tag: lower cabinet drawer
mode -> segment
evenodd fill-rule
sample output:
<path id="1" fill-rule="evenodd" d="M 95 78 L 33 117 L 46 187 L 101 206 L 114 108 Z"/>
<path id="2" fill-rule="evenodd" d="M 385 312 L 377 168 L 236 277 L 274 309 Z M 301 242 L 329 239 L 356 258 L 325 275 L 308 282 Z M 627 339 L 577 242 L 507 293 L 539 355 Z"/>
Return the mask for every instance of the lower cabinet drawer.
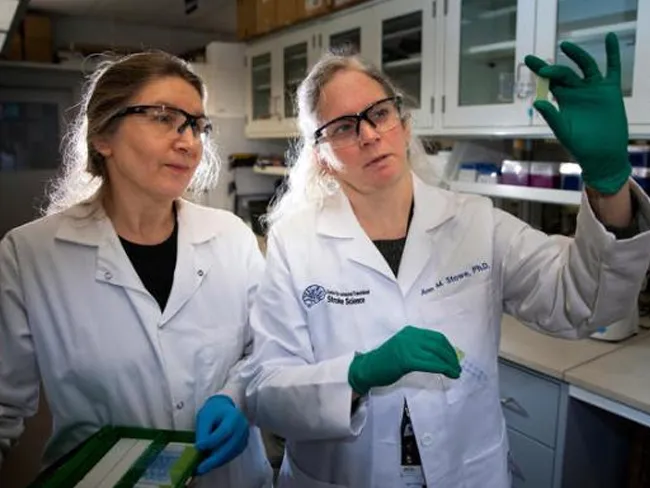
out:
<path id="1" fill-rule="evenodd" d="M 508 437 L 510 446 L 509 461 L 509 466 L 511 474 L 513 488 L 552 488 L 553 482 L 554 451 L 540 443 L 527 437 L 520 433 L 512 429 L 508 429 Z"/>
<path id="2" fill-rule="evenodd" d="M 529 437 L 538 441 L 553 449 L 555 448 L 560 392 L 559 384 L 504 362 L 500 361 L 499 365 L 500 387 L 501 400 L 504 414 L 508 427 L 513 428 Z"/>

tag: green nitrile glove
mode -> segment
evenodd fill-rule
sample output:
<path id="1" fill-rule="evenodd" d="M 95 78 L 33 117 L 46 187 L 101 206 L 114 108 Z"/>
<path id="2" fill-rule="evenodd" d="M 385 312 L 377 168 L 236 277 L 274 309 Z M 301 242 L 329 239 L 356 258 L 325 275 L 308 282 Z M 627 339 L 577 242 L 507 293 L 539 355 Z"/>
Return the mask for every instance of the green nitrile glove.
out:
<path id="1" fill-rule="evenodd" d="M 568 66 L 550 65 L 535 56 L 527 55 L 524 62 L 538 76 L 549 79 L 549 88 L 558 103 L 559 111 L 548 101 L 540 100 L 534 102 L 534 106 L 546 121 L 558 139 L 576 159 L 582 168 L 585 183 L 602 194 L 613 194 L 620 190 L 632 172 L 627 153 L 628 137 L 628 127 L 621 87 L 621 67 L 618 40 L 614 33 L 606 35 L 607 75 L 603 77 L 594 59 L 585 51 L 573 43 L 563 42 L 559 48 L 576 63 L 584 75 L 582 79 Z"/>
<path id="2" fill-rule="evenodd" d="M 370 388 L 390 385 L 398 381 L 402 376 L 415 371 L 443 374 L 454 379 L 460 376 L 461 369 L 456 351 L 443 334 L 435 331 L 410 326 L 406 326 L 377 348 L 366 353 L 357 355 L 353 360 L 349 368 L 348 381 L 354 391 L 362 395 L 368 392 Z"/>

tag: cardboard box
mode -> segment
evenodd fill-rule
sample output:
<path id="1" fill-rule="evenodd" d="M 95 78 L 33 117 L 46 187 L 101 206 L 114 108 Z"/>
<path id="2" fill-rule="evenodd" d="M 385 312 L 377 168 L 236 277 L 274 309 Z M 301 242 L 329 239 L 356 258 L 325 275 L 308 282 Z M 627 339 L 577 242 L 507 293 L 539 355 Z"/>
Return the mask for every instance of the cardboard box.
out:
<path id="1" fill-rule="evenodd" d="M 32 38 L 43 38 L 52 39 L 52 27 L 50 19 L 44 16 L 30 14 L 26 16 L 23 22 L 23 34 L 25 39 Z"/>
<path id="2" fill-rule="evenodd" d="M 305 0 L 278 0 L 278 6 L 276 9 L 276 27 L 279 28 L 286 27 L 296 23 L 301 19 L 300 14 L 300 6 Z"/>
<path id="3" fill-rule="evenodd" d="M 332 10 L 339 10 L 353 6 L 358 4 L 363 3 L 368 0 L 332 0 Z"/>
<path id="4" fill-rule="evenodd" d="M 47 17 L 36 15 L 27 15 L 23 21 L 22 28 L 24 47 L 24 59 L 28 61 L 41 62 L 52 62 L 53 58 L 53 38 L 51 20 Z"/>
<path id="5" fill-rule="evenodd" d="M 28 38 L 24 38 L 24 59 L 28 61 L 49 63 L 53 62 L 53 45 L 51 39 L 34 37 Z"/>
<path id="6" fill-rule="evenodd" d="M 329 12 L 331 8 L 331 0 L 300 0 L 298 7 L 298 15 L 299 19 L 304 19 L 313 17 L 325 14 Z"/>
<path id="7" fill-rule="evenodd" d="M 22 35 L 19 30 L 14 33 L 9 42 L 8 40 L 9 45 L 3 57 L 8 60 L 14 61 L 18 61 L 23 60 L 24 56 L 24 45 Z"/>
<path id="8" fill-rule="evenodd" d="M 261 34 L 269 32 L 275 28 L 276 18 L 276 0 L 263 0 L 257 0 L 256 11 L 257 20 L 256 25 L 256 34 Z"/>
<path id="9" fill-rule="evenodd" d="M 257 0 L 237 0 L 237 36 L 239 40 L 246 40 L 256 35 L 257 31 L 256 29 L 257 25 Z"/>

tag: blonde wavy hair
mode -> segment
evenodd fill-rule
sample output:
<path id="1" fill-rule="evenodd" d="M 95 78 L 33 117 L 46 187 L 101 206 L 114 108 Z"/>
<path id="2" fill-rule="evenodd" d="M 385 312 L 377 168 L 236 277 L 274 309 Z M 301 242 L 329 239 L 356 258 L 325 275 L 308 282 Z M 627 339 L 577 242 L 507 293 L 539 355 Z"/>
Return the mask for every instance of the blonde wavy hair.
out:
<path id="1" fill-rule="evenodd" d="M 307 76 L 298 87 L 296 96 L 297 112 L 297 119 L 300 137 L 288 152 L 289 171 L 284 190 L 272 203 L 265 219 L 267 225 L 273 225 L 286 216 L 309 206 L 321 207 L 326 199 L 342 190 L 335 178 L 330 175 L 319 161 L 315 151 L 314 133 L 318 127 L 318 119 L 317 108 L 323 88 L 338 72 L 345 70 L 355 70 L 365 74 L 380 84 L 389 98 L 402 94 L 388 77 L 373 65 L 367 62 L 357 55 L 340 54 L 331 52 L 326 54 L 316 63 Z M 409 163 L 414 172 L 422 176 L 430 183 L 443 182 L 442 175 L 432 175 L 432 170 L 428 164 L 424 148 L 418 137 L 412 134 L 408 150 Z M 410 115 L 404 107 L 404 123 L 410 123 Z"/>
<path id="2" fill-rule="evenodd" d="M 48 191 L 48 203 L 43 210 L 45 214 L 60 212 L 82 202 L 91 203 L 97 202 L 110 184 L 104 157 L 95 150 L 91 141 L 98 135 L 109 134 L 116 129 L 118 122 L 112 117 L 150 82 L 165 77 L 178 77 L 186 81 L 198 91 L 205 106 L 207 99 L 205 85 L 199 76 L 193 72 L 189 64 L 181 59 L 161 51 L 148 51 L 111 59 L 104 60 L 86 81 L 77 114 L 62 141 L 62 166 L 59 175 L 50 183 Z M 204 191 L 216 185 L 220 165 L 215 146 L 211 138 L 205 138 L 202 159 L 188 188 L 188 194 Z"/>

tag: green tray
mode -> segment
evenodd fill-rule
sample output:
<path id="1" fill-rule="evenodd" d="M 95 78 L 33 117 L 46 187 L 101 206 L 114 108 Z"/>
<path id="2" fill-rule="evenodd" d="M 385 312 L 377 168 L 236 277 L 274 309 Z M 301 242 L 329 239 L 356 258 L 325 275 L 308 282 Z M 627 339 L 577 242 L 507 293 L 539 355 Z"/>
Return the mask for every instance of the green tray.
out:
<path id="1" fill-rule="evenodd" d="M 195 439 L 195 432 L 185 431 L 157 430 L 134 427 L 121 427 L 107 426 L 99 430 L 70 455 L 41 474 L 28 488 L 74 488 L 102 459 L 120 439 L 126 438 L 153 441 L 114 486 L 114 488 L 133 488 L 149 466 L 163 449 L 170 443 L 186 443 L 193 444 Z M 196 450 L 185 452 L 179 461 L 179 467 L 171 470 L 172 484 L 158 486 L 172 488 L 182 488 L 191 480 L 194 470 L 202 458 Z"/>

